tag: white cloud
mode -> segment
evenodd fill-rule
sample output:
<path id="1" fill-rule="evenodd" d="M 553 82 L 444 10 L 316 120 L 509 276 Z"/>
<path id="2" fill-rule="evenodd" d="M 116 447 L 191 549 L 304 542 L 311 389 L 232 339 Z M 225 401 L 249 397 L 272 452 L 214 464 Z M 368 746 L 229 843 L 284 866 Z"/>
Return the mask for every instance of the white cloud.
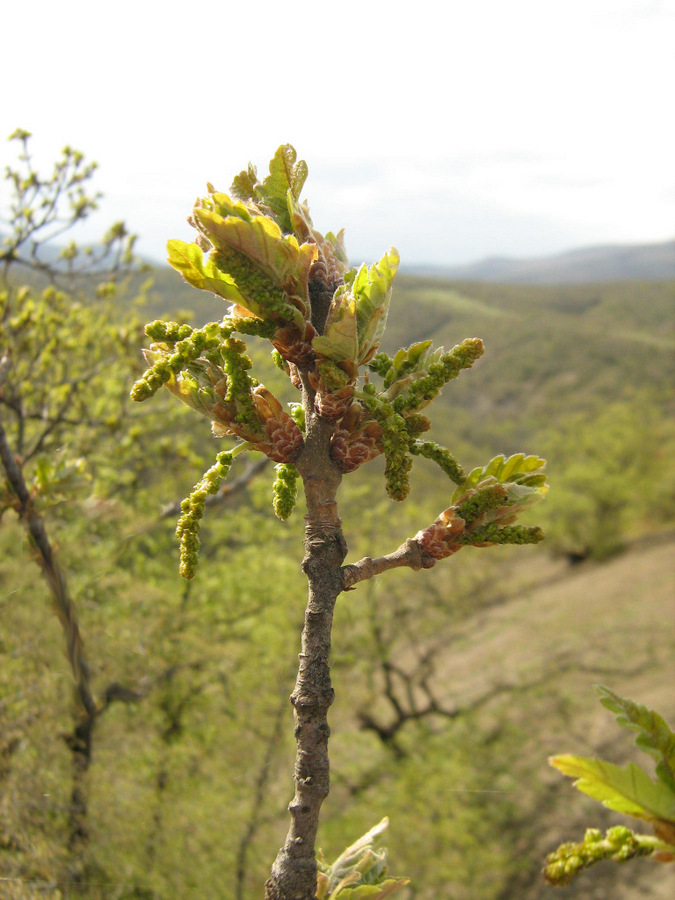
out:
<path id="1" fill-rule="evenodd" d="M 35 3 L 29 28 L 17 3 L 4 12 L 6 40 L 0 62 L 2 81 L 18 87 L 5 93 L 0 111 L 0 137 L 19 125 L 35 131 L 35 148 L 46 161 L 67 141 L 101 162 L 100 184 L 108 198 L 103 210 L 109 219 L 122 215 L 145 237 L 145 251 L 160 255 L 166 238 L 181 233 L 189 206 L 208 180 L 224 188 L 251 157 L 261 168 L 279 143 L 291 140 L 311 166 L 307 192 L 319 228 L 348 226 L 348 244 L 356 252 L 397 242 L 429 260 L 446 253 L 450 237 L 464 235 L 457 245 L 472 258 L 513 246 L 522 254 L 596 240 L 649 240 L 675 233 L 675 210 L 671 199 L 675 137 L 670 97 L 675 74 L 672 46 L 675 5 L 644 0 L 573 0 L 543 4 L 541 0 L 418 2 L 401 7 L 386 2 L 297 5 L 257 2 L 237 6 L 206 0 L 191 8 L 169 2 L 117 2 L 92 16 L 89 2 Z"/>

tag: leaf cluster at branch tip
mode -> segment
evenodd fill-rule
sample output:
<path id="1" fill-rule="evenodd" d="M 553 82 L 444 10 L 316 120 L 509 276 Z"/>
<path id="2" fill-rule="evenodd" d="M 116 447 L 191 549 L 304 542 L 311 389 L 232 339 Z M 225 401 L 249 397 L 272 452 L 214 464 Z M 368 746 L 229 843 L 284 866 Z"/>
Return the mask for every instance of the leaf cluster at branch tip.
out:
<path id="1" fill-rule="evenodd" d="M 133 400 L 145 400 L 163 386 L 181 401 L 209 418 L 216 437 L 233 436 L 278 463 L 274 505 L 276 513 L 285 519 L 295 503 L 297 472 L 294 465 L 304 450 L 306 415 L 335 423 L 329 444 L 332 463 L 345 474 L 383 453 L 386 491 L 393 500 L 405 500 L 410 490 L 409 474 L 415 456 L 433 460 L 457 486 L 449 507 L 425 534 L 431 560 L 470 544 L 487 547 L 495 543 L 534 543 L 543 537 L 540 530 L 512 524 L 520 510 L 546 493 L 543 459 L 518 454 L 508 459 L 498 457 L 467 475 L 448 448 L 420 438 L 431 426 L 421 411 L 439 395 L 445 385 L 480 358 L 484 348 L 480 338 L 468 338 L 449 350 L 433 348 L 430 340 L 418 341 L 390 356 L 379 351 L 399 262 L 398 252 L 392 247 L 376 264 L 349 269 L 342 232 L 323 235 L 314 229 L 306 203 L 299 200 L 308 170 L 291 145 L 281 145 L 271 161 L 268 175 L 261 180 L 252 164 L 235 177 L 230 196 L 207 184 L 207 195 L 196 200 L 190 220 L 198 235 L 191 244 L 176 240 L 168 243 L 169 261 L 189 284 L 217 295 L 230 304 L 226 317 L 198 329 L 172 322 L 153 321 L 145 329 L 153 344 L 144 353 L 149 366 L 132 390 Z M 266 338 L 273 345 L 273 360 L 304 397 L 289 415 L 275 396 L 250 374 L 251 360 L 236 333 Z M 185 546 L 196 540 L 196 529 L 181 525 Z M 198 496 L 190 510 L 191 522 L 200 506 Z M 378 388 L 371 374 L 382 380 Z"/>

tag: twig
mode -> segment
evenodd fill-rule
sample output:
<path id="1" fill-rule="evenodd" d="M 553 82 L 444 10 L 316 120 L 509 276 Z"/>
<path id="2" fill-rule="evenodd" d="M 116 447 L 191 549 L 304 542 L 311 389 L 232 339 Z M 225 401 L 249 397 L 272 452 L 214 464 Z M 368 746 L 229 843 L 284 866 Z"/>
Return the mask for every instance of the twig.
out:
<path id="1" fill-rule="evenodd" d="M 409 538 L 392 553 L 374 559 L 366 557 L 355 563 L 342 567 L 341 572 L 344 590 L 351 590 L 353 586 L 361 581 L 367 580 L 388 570 L 399 567 L 408 567 L 416 571 L 422 568 L 431 568 L 437 561 L 425 554 L 420 544 L 414 538 Z"/>

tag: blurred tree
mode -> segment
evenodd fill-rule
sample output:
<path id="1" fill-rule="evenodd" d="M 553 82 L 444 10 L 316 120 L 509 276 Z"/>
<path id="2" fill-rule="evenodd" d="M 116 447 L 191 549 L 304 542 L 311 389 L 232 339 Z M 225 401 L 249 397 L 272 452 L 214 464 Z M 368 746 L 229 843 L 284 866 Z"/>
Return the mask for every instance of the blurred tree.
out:
<path id="1" fill-rule="evenodd" d="M 56 242 L 95 211 L 100 194 L 91 192 L 90 182 L 97 165 L 85 163 L 82 154 L 66 146 L 50 175 L 43 177 L 34 167 L 29 148 L 30 133 L 17 129 L 9 138 L 20 145 L 17 167 L 6 166 L 5 177 L 12 190 L 8 212 L 0 221 L 5 229 L 0 258 L 0 457 L 4 479 L 0 491 L 0 516 L 12 510 L 25 527 L 33 557 L 44 574 L 61 630 L 74 685 L 75 722 L 66 739 L 72 755 L 72 787 L 67 841 L 71 859 L 66 878 L 77 880 L 81 875 L 80 861 L 88 840 L 86 775 L 91 762 L 93 732 L 98 717 L 113 700 L 137 700 L 138 693 L 113 682 L 96 696 L 76 608 L 46 524 L 46 510 L 77 496 L 89 495 L 107 446 L 121 438 L 128 407 L 124 384 L 110 378 L 111 372 L 131 378 L 136 368 L 133 349 L 137 340 L 138 320 L 131 314 L 123 325 L 112 311 L 121 280 L 132 269 L 134 240 L 121 222 L 112 227 L 97 247 L 80 248 L 73 240 L 60 250 Z M 21 285 L 14 271 L 31 282 L 32 286 Z M 69 293 L 58 285 L 68 284 Z"/>
<path id="2" fill-rule="evenodd" d="M 563 428 L 541 436 L 548 456 L 561 474 L 554 501 L 547 508 L 547 533 L 551 546 L 575 563 L 589 558 L 599 560 L 605 559 L 621 550 L 627 539 L 648 527 L 657 528 L 672 519 L 675 506 L 671 469 L 665 463 L 675 447 L 675 431 L 671 420 L 664 419 L 658 404 L 647 392 L 629 399 L 608 404 L 591 417 L 578 415 L 566 421 Z"/>

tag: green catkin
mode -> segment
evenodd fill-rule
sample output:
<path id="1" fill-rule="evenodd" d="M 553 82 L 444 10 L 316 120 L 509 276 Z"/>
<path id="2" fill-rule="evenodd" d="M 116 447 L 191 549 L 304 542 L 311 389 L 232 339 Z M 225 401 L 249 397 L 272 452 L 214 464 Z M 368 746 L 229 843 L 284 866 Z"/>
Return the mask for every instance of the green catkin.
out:
<path id="1" fill-rule="evenodd" d="M 405 424 L 407 433 L 411 441 L 415 439 L 425 432 L 430 430 L 431 426 L 431 423 L 429 419 L 421 414 L 413 413 L 405 417 Z"/>
<path id="2" fill-rule="evenodd" d="M 232 319 L 233 331 L 250 336 L 255 336 L 267 339 L 271 339 L 276 332 L 278 325 L 273 322 L 267 322 L 260 319 L 238 317 Z"/>
<path id="3" fill-rule="evenodd" d="M 463 544 L 481 544 L 485 543 L 496 544 L 510 544 L 523 545 L 540 543 L 544 538 L 544 534 L 541 528 L 537 526 L 527 526 L 513 525 L 500 527 L 498 523 L 492 523 L 473 532 L 466 532 L 458 537 L 458 541 Z"/>
<path id="4" fill-rule="evenodd" d="M 255 382 L 248 376 L 247 371 L 252 365 L 252 360 L 245 354 L 246 346 L 244 342 L 229 336 L 222 344 L 221 349 L 223 361 L 223 366 L 228 378 L 226 401 L 235 401 L 237 406 L 237 421 L 241 424 L 247 426 L 256 433 L 260 433 L 260 423 L 256 414 L 251 394 Z"/>
<path id="5" fill-rule="evenodd" d="M 278 350 L 273 349 L 271 354 L 273 362 L 276 367 L 285 372 L 287 371 L 287 365 Z"/>
<path id="6" fill-rule="evenodd" d="M 587 829 L 582 844 L 568 842 L 560 845 L 555 852 L 547 856 L 544 875 L 548 883 L 558 886 L 567 885 L 580 871 L 602 861 L 609 860 L 623 862 L 629 859 L 642 856 L 651 856 L 654 852 L 654 837 L 635 834 L 625 826 L 615 826 L 607 831 L 605 836 L 597 829 Z"/>
<path id="7" fill-rule="evenodd" d="M 233 460 L 232 454 L 226 450 L 217 455 L 215 464 L 210 467 L 193 489 L 189 496 L 181 502 L 181 510 L 182 514 L 178 520 L 176 528 L 176 536 L 180 541 L 180 574 L 187 580 L 193 579 L 197 569 L 200 545 L 199 533 L 200 521 L 204 514 L 206 499 L 209 494 L 214 495 L 218 492 L 221 480 L 226 477 Z"/>
<path id="8" fill-rule="evenodd" d="M 282 463 L 275 466 L 277 477 L 273 484 L 273 506 L 275 515 L 282 520 L 286 520 L 290 515 L 295 505 L 298 491 L 297 483 L 299 475 L 293 464 Z"/>
<path id="9" fill-rule="evenodd" d="M 410 485 L 408 474 L 412 466 L 412 458 L 404 451 L 402 452 L 397 448 L 389 453 L 385 452 L 385 484 L 387 493 L 393 500 L 402 501 L 406 499 L 409 493 Z"/>
<path id="10" fill-rule="evenodd" d="M 154 368 L 149 368 L 144 374 L 133 386 L 130 395 L 131 399 L 138 402 L 141 402 L 153 396 L 166 382 L 170 380 L 172 374 L 170 370 L 159 372 L 155 371 Z"/>
<path id="11" fill-rule="evenodd" d="M 175 323 L 156 321 L 146 327 L 146 333 L 154 339 L 164 342 L 175 343 L 171 354 L 165 351 L 163 356 L 143 373 L 141 377 L 133 386 L 130 395 L 133 400 L 140 402 L 154 395 L 166 382 L 200 356 L 203 352 L 213 351 L 220 342 L 219 331 L 221 327 L 218 323 L 210 323 L 202 329 L 193 330 L 188 326 L 179 326 Z"/>
<path id="12" fill-rule="evenodd" d="M 281 287 L 262 270 L 260 265 L 245 255 L 231 248 L 220 247 L 213 257 L 216 267 L 223 273 L 232 277 L 245 295 L 251 298 L 264 313 L 266 321 L 272 320 L 279 327 L 280 323 L 292 322 L 296 311 L 285 300 L 285 295 Z"/>
<path id="13" fill-rule="evenodd" d="M 466 475 L 462 467 L 456 460 L 449 450 L 434 442 L 416 442 L 410 445 L 410 449 L 411 453 L 431 460 L 435 462 L 455 484 L 462 485 L 466 479 Z"/>
<path id="14" fill-rule="evenodd" d="M 372 371 L 384 378 L 391 369 L 393 365 L 393 361 L 384 351 L 376 354 L 368 364 L 368 368 Z"/>
<path id="15" fill-rule="evenodd" d="M 146 335 L 155 341 L 159 342 L 174 343 L 186 339 L 192 334 L 193 330 L 189 325 L 176 323 L 176 322 L 156 320 L 146 325 L 145 330 Z"/>
<path id="16" fill-rule="evenodd" d="M 458 376 L 462 369 L 469 368 L 483 353 L 483 342 L 476 338 L 470 338 L 443 354 L 438 362 L 430 365 L 428 375 L 412 383 L 406 391 L 394 400 L 393 404 L 395 409 L 398 413 L 414 412 L 426 405 L 438 395 L 446 383 Z"/>
<path id="17" fill-rule="evenodd" d="M 487 511 L 500 508 L 507 505 L 507 493 L 505 487 L 500 483 L 496 483 L 480 489 L 474 493 L 457 508 L 457 514 L 469 525 Z"/>
<path id="18" fill-rule="evenodd" d="M 409 453 L 410 438 L 405 420 L 395 409 L 394 405 L 377 394 L 372 385 L 365 385 L 360 398 L 361 402 L 383 429 L 382 446 L 385 457 L 385 486 L 388 494 L 393 500 L 402 501 L 407 498 L 410 488 L 408 473 L 412 466 L 412 459 Z"/>

